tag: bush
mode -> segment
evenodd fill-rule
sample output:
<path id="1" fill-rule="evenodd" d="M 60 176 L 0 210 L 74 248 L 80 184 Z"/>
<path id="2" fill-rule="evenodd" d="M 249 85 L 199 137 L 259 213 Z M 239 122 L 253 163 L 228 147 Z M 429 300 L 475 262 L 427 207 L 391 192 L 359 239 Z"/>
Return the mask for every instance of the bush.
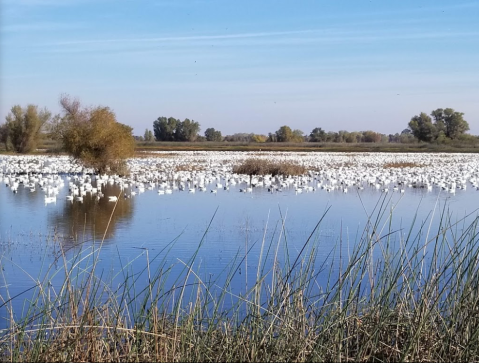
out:
<path id="1" fill-rule="evenodd" d="M 97 173 L 117 173 L 123 175 L 127 174 L 125 159 L 134 155 L 135 140 L 132 134 L 132 128 L 126 125 L 117 122 L 115 114 L 108 107 L 82 108 L 77 100 L 72 101 L 65 95 L 60 101 L 65 115 L 52 126 L 52 137 L 60 140 L 65 151 L 82 162 L 85 166 L 93 168 Z"/>

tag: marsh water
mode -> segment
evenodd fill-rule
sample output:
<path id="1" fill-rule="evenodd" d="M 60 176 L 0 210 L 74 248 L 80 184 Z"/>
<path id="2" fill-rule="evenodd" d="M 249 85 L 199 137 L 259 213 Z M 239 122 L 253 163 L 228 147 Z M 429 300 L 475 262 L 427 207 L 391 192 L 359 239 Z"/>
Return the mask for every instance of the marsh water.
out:
<path id="1" fill-rule="evenodd" d="M 115 184 L 106 184 L 103 190 L 105 197 L 99 200 L 90 194 L 85 195 L 83 202 L 66 200 L 68 185 L 60 189 L 55 202 L 45 204 L 45 192 L 38 188 L 34 191 L 20 185 L 15 194 L 4 183 L 0 187 L 0 254 L 1 259 L 0 304 L 15 296 L 19 310 L 28 296 L 28 292 L 49 268 L 62 270 L 64 255 L 67 260 L 82 251 L 95 247 L 99 253 L 97 272 L 104 276 L 123 277 L 125 269 L 133 273 L 144 270 L 146 266 L 153 271 L 160 265 L 171 267 L 170 281 L 175 284 L 175 274 L 183 270 L 193 255 L 197 254 L 192 266 L 196 274 L 204 280 L 213 280 L 220 287 L 229 271 L 235 272 L 231 287 L 231 293 L 238 294 L 254 283 L 262 246 L 271 246 L 279 252 L 269 254 L 262 263 L 271 264 L 275 258 L 282 263 L 295 259 L 300 252 L 307 253 L 309 247 L 303 250 L 305 243 L 313 240 L 317 248 L 316 265 L 324 269 L 338 269 L 339 247 L 343 256 L 347 256 L 361 237 L 370 220 L 380 220 L 378 232 L 385 234 L 393 230 L 392 241 L 398 243 L 408 235 L 413 222 L 416 230 L 426 225 L 432 236 L 436 232 L 440 216 L 445 211 L 452 220 L 460 220 L 470 214 L 469 219 L 477 216 L 479 193 L 474 187 L 451 194 L 440 189 L 406 188 L 404 193 L 390 191 L 386 193 L 372 187 L 352 188 L 347 192 L 318 190 L 298 193 L 293 186 L 272 193 L 265 187 L 254 187 L 251 193 L 239 192 L 246 184 L 229 185 L 229 191 L 219 187 L 216 193 L 211 192 L 212 187 L 203 192 L 197 190 L 193 193 L 176 189 L 170 194 L 159 195 L 156 189 L 148 190 L 128 198 L 123 197 L 127 193 Z M 61 283 L 65 273 L 59 273 L 52 278 L 53 285 Z M 6 326 L 6 307 L 1 309 L 1 325 Z M 118 202 L 110 202 L 107 196 L 119 196 Z M 144 274 L 137 283 L 148 283 Z M 68 175 L 59 174 L 66 182 Z M 429 238 L 425 232 L 422 239 Z"/>

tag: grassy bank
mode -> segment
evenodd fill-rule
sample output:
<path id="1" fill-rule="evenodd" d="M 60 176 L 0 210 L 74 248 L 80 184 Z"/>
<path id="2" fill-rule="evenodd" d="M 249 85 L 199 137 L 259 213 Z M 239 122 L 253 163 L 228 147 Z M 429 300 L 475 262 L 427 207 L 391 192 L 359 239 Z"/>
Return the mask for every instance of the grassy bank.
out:
<path id="1" fill-rule="evenodd" d="M 138 142 L 136 144 L 136 150 L 141 152 L 154 151 L 281 151 L 308 152 L 312 151 L 323 152 L 429 152 L 456 152 L 475 153 L 479 152 L 479 144 L 472 144 L 460 142 L 451 142 L 448 144 L 443 144 L 413 143 L 409 144 L 393 143 L 335 143 L 329 142 L 317 143 L 313 142 L 295 143 L 256 143 L 234 142 Z M 42 139 L 38 147 L 39 152 L 51 152 L 58 151 L 58 143 L 52 140 L 46 139 Z M 0 152 L 4 152 L 4 145 L 0 145 Z"/>
<path id="2" fill-rule="evenodd" d="M 197 268 L 197 256 L 205 237 L 199 241 L 198 248 L 188 261 L 178 261 L 184 271 L 171 282 L 171 266 L 164 261 L 170 245 L 153 257 L 146 249 L 139 257 L 145 260 L 143 271 L 134 273 L 127 266 L 119 273 L 123 282 L 116 286 L 96 269 L 102 246 L 86 247 L 73 254 L 63 251 L 58 260 L 63 269 L 50 268 L 44 276 L 30 279 L 35 290 L 19 319 L 14 309 L 15 302 L 24 296 L 11 297 L 7 292 L 1 294 L 0 307 L 7 309 L 8 328 L 0 334 L 0 361 L 11 361 L 275 361 L 479 361 L 479 258 L 478 218 L 453 222 L 444 209 L 439 215 L 439 227 L 433 232 L 428 221 L 398 232 L 393 229 L 392 216 L 386 207 L 387 201 L 384 196 L 347 255 L 343 255 L 343 239 L 340 232 L 333 258 L 338 269 L 326 267 L 326 262 L 317 259 L 322 218 L 297 254 L 286 255 L 282 263 L 277 254 L 279 244 L 287 243 L 281 220 L 271 240 L 262 239 L 259 256 L 236 256 L 225 273 L 226 282 L 220 287 L 213 281 L 203 279 Z M 257 260 L 257 268 L 246 273 L 255 277 L 256 283 L 241 293 L 233 290 L 230 282 L 246 258 Z M 64 273 L 63 285 L 53 288 L 51 282 L 56 273 Z M 272 257 L 274 262 L 271 266 L 263 263 Z M 8 285 L 3 275 L 1 284 Z"/>
<path id="3" fill-rule="evenodd" d="M 420 143 L 407 144 L 393 143 L 356 143 L 352 144 L 344 143 L 315 143 L 311 142 L 297 143 L 251 143 L 229 142 L 155 142 L 149 143 L 141 142 L 137 142 L 136 150 L 139 151 L 276 151 L 309 152 L 313 151 L 320 152 L 460 152 L 475 153 L 479 152 L 479 144 L 475 145 L 460 143 L 460 142 L 444 145 Z"/>
<path id="4" fill-rule="evenodd" d="M 449 144 L 438 144 L 416 143 L 409 144 L 393 143 L 356 143 L 352 144 L 344 143 L 316 143 L 312 142 L 296 143 L 254 143 L 232 142 L 137 142 L 135 150 L 142 153 L 152 151 L 249 151 L 315 152 L 387 152 L 410 153 L 442 152 L 445 153 L 479 153 L 479 144 L 472 144 L 457 142 L 452 142 Z M 37 153 L 56 153 L 61 152 L 57 143 L 51 140 L 42 140 L 38 146 Z M 0 153 L 6 153 L 4 145 L 0 143 Z"/>

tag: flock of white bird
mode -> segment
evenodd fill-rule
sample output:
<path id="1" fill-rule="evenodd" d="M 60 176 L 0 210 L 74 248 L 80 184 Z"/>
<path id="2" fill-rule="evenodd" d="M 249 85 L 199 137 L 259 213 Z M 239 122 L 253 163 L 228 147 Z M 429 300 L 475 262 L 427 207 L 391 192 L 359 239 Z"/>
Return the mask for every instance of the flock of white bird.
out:
<path id="1" fill-rule="evenodd" d="M 479 190 L 479 156 L 472 154 L 340 153 L 249 152 L 229 152 L 196 151 L 192 152 L 160 152 L 140 158 L 129 159 L 128 163 L 131 171 L 130 177 L 121 177 L 117 175 L 94 175 L 92 170 L 85 168 L 67 156 L 16 156 L 6 155 L 0 156 L 0 180 L 16 194 L 20 187 L 27 188 L 33 193 L 40 189 L 45 193 L 45 204 L 55 203 L 60 190 L 68 185 L 67 200 L 81 202 L 88 196 L 99 200 L 105 196 L 102 191 L 107 184 L 115 184 L 124 190 L 124 197 L 129 198 L 149 190 L 155 190 L 160 195 L 183 191 L 191 193 L 209 191 L 214 195 L 220 190 L 228 190 L 232 187 L 241 192 L 250 193 L 256 188 L 265 188 L 272 193 L 293 189 L 295 193 L 321 191 L 346 193 L 353 189 L 371 188 L 384 193 L 389 192 L 403 193 L 409 188 L 421 188 L 428 192 L 438 188 L 452 194 L 470 187 Z M 306 166 L 307 174 L 300 176 L 282 176 L 262 175 L 250 177 L 233 173 L 233 167 L 250 158 L 256 158 L 297 163 Z M 108 200 L 113 202 L 117 201 L 117 196 L 109 196 Z"/>

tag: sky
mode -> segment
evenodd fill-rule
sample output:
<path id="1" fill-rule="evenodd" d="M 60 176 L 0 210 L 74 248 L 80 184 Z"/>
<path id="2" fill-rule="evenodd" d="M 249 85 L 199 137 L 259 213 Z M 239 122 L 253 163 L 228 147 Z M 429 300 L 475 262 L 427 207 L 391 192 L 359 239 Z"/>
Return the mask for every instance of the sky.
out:
<path id="1" fill-rule="evenodd" d="M 134 135 L 141 135 L 160 116 L 193 119 L 201 124 L 201 133 L 211 127 L 227 135 L 244 132 L 262 134 L 274 132 L 284 125 L 308 134 L 317 126 L 327 131 L 357 131 L 372 130 L 387 134 L 401 132 L 415 114 L 448 107 L 464 113 L 472 134 L 479 134 L 479 0 L 403 0 L 399 1 L 327 0 L 240 0 L 141 0 L 0 0 L 0 124 L 13 106 L 32 104 L 47 108 L 54 114 L 60 112 L 59 99 L 63 93 L 77 98 L 86 106 L 107 106 L 114 110 L 118 121 L 133 127 Z"/>

